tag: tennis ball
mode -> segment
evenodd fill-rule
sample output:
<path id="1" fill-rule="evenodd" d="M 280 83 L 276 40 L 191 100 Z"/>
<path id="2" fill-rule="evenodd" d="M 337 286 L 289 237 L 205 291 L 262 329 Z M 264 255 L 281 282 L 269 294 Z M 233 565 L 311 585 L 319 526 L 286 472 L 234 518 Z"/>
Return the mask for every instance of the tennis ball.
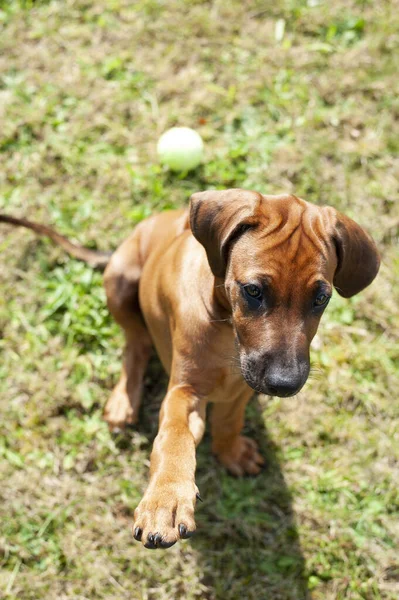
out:
<path id="1" fill-rule="evenodd" d="M 157 145 L 157 151 L 160 161 L 175 171 L 187 171 L 193 169 L 199 165 L 203 157 L 204 146 L 201 136 L 193 129 L 186 127 L 173 127 L 162 134 Z"/>

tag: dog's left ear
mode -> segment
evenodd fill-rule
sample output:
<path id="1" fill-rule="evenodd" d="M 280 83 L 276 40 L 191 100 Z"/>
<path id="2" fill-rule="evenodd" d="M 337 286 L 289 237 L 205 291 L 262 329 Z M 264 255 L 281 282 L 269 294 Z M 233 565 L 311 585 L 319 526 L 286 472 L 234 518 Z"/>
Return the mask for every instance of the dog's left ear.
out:
<path id="1" fill-rule="evenodd" d="M 340 295 L 346 298 L 353 296 L 369 285 L 374 279 L 378 272 L 380 264 L 380 256 L 373 240 L 358 224 L 348 217 L 332 208 L 335 218 L 335 225 L 332 235 L 337 255 L 337 266 L 333 281 L 335 287 Z"/>
<path id="2" fill-rule="evenodd" d="M 218 277 L 224 277 L 227 265 L 229 248 L 234 240 L 248 229 L 257 224 L 257 212 L 263 199 L 260 193 L 238 189 L 230 189 L 219 191 L 209 191 L 194 193 L 190 199 L 190 224 L 193 235 L 205 248 L 209 264 L 214 275 Z"/>

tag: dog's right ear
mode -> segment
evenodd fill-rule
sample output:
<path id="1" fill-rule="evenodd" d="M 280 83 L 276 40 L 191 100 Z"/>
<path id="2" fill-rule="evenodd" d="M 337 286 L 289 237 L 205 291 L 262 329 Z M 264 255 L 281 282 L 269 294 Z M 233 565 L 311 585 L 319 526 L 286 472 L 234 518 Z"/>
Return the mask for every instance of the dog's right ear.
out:
<path id="1" fill-rule="evenodd" d="M 330 208 L 335 221 L 332 238 L 334 243 L 337 256 L 337 267 L 334 276 L 334 285 L 340 295 L 346 298 L 353 296 L 369 285 L 374 279 L 378 272 L 380 264 L 380 256 L 375 243 L 371 237 L 355 222 L 351 219 L 335 210 Z"/>
<path id="2" fill-rule="evenodd" d="M 194 193 L 190 199 L 190 224 L 193 235 L 205 247 L 210 268 L 216 277 L 224 277 L 227 265 L 229 249 L 233 241 L 248 229 L 256 225 L 257 221 L 256 215 L 262 201 L 262 195 L 256 192 L 239 189 L 230 189 L 219 191 L 209 191 Z"/>

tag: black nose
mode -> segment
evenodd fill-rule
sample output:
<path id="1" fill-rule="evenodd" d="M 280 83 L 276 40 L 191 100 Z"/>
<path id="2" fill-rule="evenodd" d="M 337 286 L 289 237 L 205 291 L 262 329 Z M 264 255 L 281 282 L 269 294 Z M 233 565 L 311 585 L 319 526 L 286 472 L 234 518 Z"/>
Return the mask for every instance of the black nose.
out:
<path id="1" fill-rule="evenodd" d="M 268 390 L 267 394 L 283 397 L 288 397 L 296 394 L 301 388 L 304 382 L 301 374 L 296 372 L 292 373 L 286 373 L 279 371 L 266 374 L 265 382 L 265 386 Z"/>
<path id="2" fill-rule="evenodd" d="M 244 356 L 242 360 L 242 373 L 246 381 L 255 391 L 272 396 L 287 397 L 292 396 L 298 393 L 306 382 L 310 370 L 309 357 L 305 355 L 301 356 L 297 356 L 289 360 L 280 352 L 273 355 L 272 353 L 258 353 Z"/>

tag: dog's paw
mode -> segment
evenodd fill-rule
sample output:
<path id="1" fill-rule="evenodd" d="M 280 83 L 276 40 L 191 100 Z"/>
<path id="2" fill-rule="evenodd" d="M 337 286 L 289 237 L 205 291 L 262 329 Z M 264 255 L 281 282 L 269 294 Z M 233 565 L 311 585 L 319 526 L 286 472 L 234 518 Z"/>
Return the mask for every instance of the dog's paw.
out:
<path id="1" fill-rule="evenodd" d="M 236 476 L 251 475 L 258 475 L 265 461 L 258 451 L 258 447 L 255 441 L 245 436 L 237 436 L 229 445 L 219 449 L 216 447 L 214 451 L 220 463 L 231 473 Z"/>
<path id="2" fill-rule="evenodd" d="M 195 531 L 196 527 L 194 517 L 194 510 L 198 489 L 195 484 L 175 483 L 163 484 L 153 481 L 134 513 L 133 535 L 136 540 L 142 542 L 145 547 L 150 549 L 171 547 L 180 539 L 191 537 Z"/>
<path id="3" fill-rule="evenodd" d="M 137 411 L 134 411 L 126 391 L 116 386 L 108 400 L 105 407 L 103 416 L 111 431 L 116 433 L 122 430 L 127 426 L 136 423 L 138 418 Z"/>

